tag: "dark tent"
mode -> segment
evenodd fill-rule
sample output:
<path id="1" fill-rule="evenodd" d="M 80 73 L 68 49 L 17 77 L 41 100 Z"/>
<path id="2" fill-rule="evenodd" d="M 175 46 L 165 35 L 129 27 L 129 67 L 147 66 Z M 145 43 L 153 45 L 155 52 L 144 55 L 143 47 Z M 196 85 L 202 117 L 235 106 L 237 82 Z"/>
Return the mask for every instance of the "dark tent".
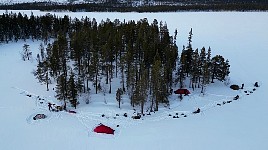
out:
<path id="1" fill-rule="evenodd" d="M 187 95 L 190 94 L 189 90 L 187 89 L 177 89 L 177 90 L 173 92 L 176 94 L 183 94 Z"/>
<path id="2" fill-rule="evenodd" d="M 47 117 L 45 114 L 38 114 L 34 116 L 33 119 L 33 120 L 44 119 Z"/>
<path id="3" fill-rule="evenodd" d="M 114 131 L 116 131 L 111 128 L 102 124 L 101 124 L 95 128 L 94 131 L 94 132 L 98 133 L 113 134 L 114 134 Z"/>

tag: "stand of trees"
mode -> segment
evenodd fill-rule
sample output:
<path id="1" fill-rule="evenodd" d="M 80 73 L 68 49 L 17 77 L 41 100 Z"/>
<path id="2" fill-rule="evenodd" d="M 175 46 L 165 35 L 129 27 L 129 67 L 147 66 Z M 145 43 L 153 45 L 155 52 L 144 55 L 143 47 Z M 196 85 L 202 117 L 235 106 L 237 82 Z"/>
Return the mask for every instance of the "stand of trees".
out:
<path id="1" fill-rule="evenodd" d="M 179 83 L 181 88 L 185 86 L 185 81 L 190 79 L 192 88 L 202 88 L 207 84 L 217 79 L 223 81 L 229 73 L 229 62 L 219 55 L 211 57 L 211 49 L 202 48 L 200 53 L 198 49 L 194 50 L 191 45 L 193 32 L 190 31 L 188 40 L 189 40 L 187 47 L 183 49 L 180 58 L 177 45 L 176 47 L 177 31 L 171 36 L 165 22 L 155 20 L 151 23 L 145 18 L 136 22 L 132 20 L 127 22 L 116 19 L 112 21 L 108 19 L 99 23 L 94 19 L 85 18 L 79 19 L 66 16 L 62 18 L 49 15 L 43 16 L 29 16 L 18 14 L 4 14 L 0 16 L 0 36 L 1 42 L 17 41 L 20 39 L 44 40 L 45 45 L 41 44 L 39 49 L 41 53 L 37 55 L 38 66 L 34 74 L 39 81 L 46 84 L 49 91 L 49 85 L 52 81 L 56 82 L 56 98 L 70 104 L 75 108 L 78 101 L 78 96 L 83 93 L 89 94 L 91 83 L 95 88 L 90 92 L 98 93 L 109 87 L 108 93 L 116 93 L 117 99 L 120 107 L 121 98 L 122 94 L 127 94 L 131 101 L 131 105 L 140 107 L 143 114 L 145 104 L 150 103 L 150 111 L 157 111 L 160 103 L 169 104 L 168 97 L 174 84 Z M 113 91 L 112 84 L 114 78 L 119 78 L 121 86 L 117 91 Z M 52 37 L 54 42 L 49 42 Z"/>

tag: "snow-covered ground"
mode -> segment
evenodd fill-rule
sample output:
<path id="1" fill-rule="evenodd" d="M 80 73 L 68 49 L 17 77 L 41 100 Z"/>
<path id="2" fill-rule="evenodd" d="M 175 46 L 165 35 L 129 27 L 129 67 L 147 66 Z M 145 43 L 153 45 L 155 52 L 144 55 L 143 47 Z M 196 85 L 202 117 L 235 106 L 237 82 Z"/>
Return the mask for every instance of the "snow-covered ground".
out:
<path id="1" fill-rule="evenodd" d="M 105 95 L 108 104 L 105 104 L 103 95 L 91 95 L 91 101 L 89 105 L 80 105 L 77 110 L 78 114 L 71 114 L 64 112 L 53 113 L 48 111 L 46 103 L 50 101 L 55 101 L 53 89 L 47 92 L 45 85 L 40 85 L 31 73 L 35 66 L 35 62 L 23 62 L 20 57 L 20 52 L 25 42 L 21 41 L 14 43 L 0 45 L 0 124 L 0 150 L 38 150 L 59 149 L 70 150 L 74 149 L 85 150 L 121 149 L 136 150 L 150 149 L 159 150 L 165 149 L 170 150 L 193 150 L 197 149 L 206 150 L 268 150 L 268 113 L 267 86 L 268 82 L 266 66 L 268 52 L 267 48 L 268 40 L 268 12 L 197 12 L 169 13 L 75 13 L 61 12 L 55 14 L 60 16 L 67 15 L 79 18 L 86 15 L 91 18 L 96 18 L 98 22 L 107 18 L 125 20 L 138 20 L 147 17 L 150 23 L 155 19 L 167 22 L 171 34 L 178 28 L 178 40 L 179 52 L 187 42 L 188 33 L 193 27 L 193 48 L 199 48 L 211 46 L 213 55 L 219 54 L 230 60 L 231 68 L 230 83 L 239 84 L 245 83 L 245 89 L 240 91 L 233 91 L 223 84 L 218 82 L 208 87 L 204 96 L 196 92 L 185 98 L 181 103 L 175 95 L 170 96 L 171 104 L 170 109 L 163 107 L 156 113 L 143 117 L 143 120 L 133 120 L 130 116 L 134 113 L 125 97 L 122 109 L 118 109 L 114 93 Z M 99 122 L 113 127 L 116 131 L 113 136 L 95 134 L 91 131 Z M 27 41 L 35 57 L 38 52 L 40 41 Z M 47 119 L 34 121 L 32 117 L 38 113 L 43 113 L 47 115 Z M 223 103 L 231 100 L 236 95 L 240 95 L 240 99 L 223 105 Z M 257 81 L 262 86 L 253 91 L 253 84 Z M 201 108 L 201 113 L 195 115 L 191 114 L 197 107 Z M 33 11 L 34 15 L 42 15 L 48 12 Z M 244 91 L 252 91 L 248 96 Z M 31 11 L 22 11 L 30 15 Z M 123 117 L 124 113 L 128 113 L 128 117 Z M 177 113 L 180 118 L 173 118 Z M 102 113 L 106 116 L 101 117 Z"/>

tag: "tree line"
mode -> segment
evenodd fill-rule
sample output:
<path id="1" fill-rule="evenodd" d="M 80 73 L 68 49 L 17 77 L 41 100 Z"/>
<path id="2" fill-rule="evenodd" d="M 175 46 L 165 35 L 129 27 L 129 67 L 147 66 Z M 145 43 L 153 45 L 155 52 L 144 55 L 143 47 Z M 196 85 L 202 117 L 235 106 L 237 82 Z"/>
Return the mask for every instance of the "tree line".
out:
<path id="1" fill-rule="evenodd" d="M 30 10 L 53 11 L 66 11 L 79 12 L 83 11 L 90 12 L 146 12 L 166 12 L 189 11 L 264 11 L 268 10 L 268 0 L 257 0 L 253 1 L 249 0 L 219 0 L 217 1 L 211 0 L 167 0 L 165 1 L 154 1 L 158 4 L 156 5 L 147 1 L 142 5 L 137 6 L 133 6 L 131 1 L 127 1 L 126 3 L 120 3 L 117 1 L 109 1 L 102 3 L 84 3 L 80 4 L 72 3 L 64 4 L 64 5 L 56 3 L 50 2 L 40 2 L 24 3 L 0 5 L 0 9 L 5 10 Z"/>
<path id="2" fill-rule="evenodd" d="M 212 57 L 210 47 L 207 51 L 204 47 L 201 50 L 192 48 L 192 37 L 193 33 L 191 28 L 189 34 L 187 46 L 183 48 L 181 55 L 179 55 L 176 43 L 177 37 L 177 30 L 171 35 L 165 22 L 154 20 L 150 24 L 146 18 L 136 21 L 121 21 L 117 19 L 113 21 L 108 19 L 99 23 L 94 19 L 85 18 L 79 19 L 66 16 L 62 18 L 48 14 L 44 16 L 22 16 L 22 21 L 16 22 L 20 15 L 12 14 L 3 14 L 0 19 L 5 19 L 14 23 L 12 29 L 16 29 L 17 32 L 11 31 L 10 26 L 1 26 L 1 33 L 9 32 L 9 34 L 3 36 L 2 42 L 16 41 L 20 39 L 24 40 L 28 39 L 45 41 L 40 44 L 39 53 L 36 58 L 38 63 L 34 74 L 39 82 L 46 84 L 48 91 L 50 83 L 56 83 L 56 98 L 75 107 L 78 102 L 79 95 L 83 94 L 98 93 L 116 93 L 116 98 L 120 106 L 122 95 L 125 94 L 129 96 L 132 106 L 140 106 L 143 114 L 145 103 L 150 104 L 150 111 L 157 111 L 160 103 L 169 104 L 168 96 L 170 95 L 174 85 L 179 84 L 180 88 L 184 88 L 188 86 L 192 88 L 203 88 L 208 84 L 216 79 L 221 81 L 225 80 L 229 73 L 229 62 L 219 55 Z M 30 55 L 29 46 L 25 45 L 23 54 L 25 55 L 24 60 Z M 115 92 L 112 86 L 115 81 L 121 86 Z M 32 30 L 32 21 L 36 26 Z"/>

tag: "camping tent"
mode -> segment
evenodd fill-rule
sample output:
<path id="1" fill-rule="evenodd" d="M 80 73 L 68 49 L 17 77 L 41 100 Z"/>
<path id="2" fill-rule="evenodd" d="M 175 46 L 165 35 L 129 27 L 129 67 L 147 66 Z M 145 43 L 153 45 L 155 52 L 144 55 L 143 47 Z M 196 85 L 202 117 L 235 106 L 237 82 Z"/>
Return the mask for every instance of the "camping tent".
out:
<path id="1" fill-rule="evenodd" d="M 98 133 L 113 134 L 114 134 L 114 131 L 116 131 L 111 128 L 102 124 L 101 124 L 95 128 L 94 131 L 94 132 Z"/>
<path id="2" fill-rule="evenodd" d="M 189 90 L 187 89 L 177 89 L 177 90 L 173 92 L 176 94 L 183 94 L 187 95 L 190 94 Z"/>

